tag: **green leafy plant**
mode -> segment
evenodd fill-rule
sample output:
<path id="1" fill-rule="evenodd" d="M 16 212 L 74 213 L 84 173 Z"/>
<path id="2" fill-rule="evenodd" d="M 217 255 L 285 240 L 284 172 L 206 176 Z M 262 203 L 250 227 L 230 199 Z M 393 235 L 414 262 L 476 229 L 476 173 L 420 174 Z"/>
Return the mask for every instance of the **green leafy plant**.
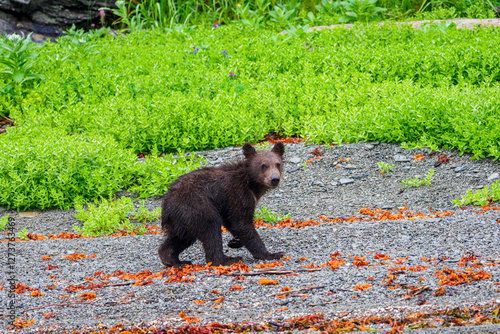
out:
<path id="1" fill-rule="evenodd" d="M 309 26 L 313 26 L 320 25 L 322 21 L 322 18 L 320 14 L 315 14 L 311 12 L 310 12 L 305 16 L 307 17 L 302 18 L 302 21 L 305 25 Z"/>
<path id="2" fill-rule="evenodd" d="M 289 24 L 286 30 L 286 31 L 288 35 L 300 38 L 305 38 L 308 34 L 309 25 L 301 26 L 300 25 L 296 26 L 291 24 Z M 310 33 L 310 35 L 314 35 L 314 33 Z"/>
<path id="3" fill-rule="evenodd" d="M 298 10 L 299 4 L 297 3 L 293 5 L 277 4 L 270 12 L 269 10 L 270 22 L 271 22 L 280 26 L 284 26 L 289 23 L 298 20 Z"/>
<path id="4" fill-rule="evenodd" d="M 270 147 L 270 143 L 267 141 L 265 142 L 263 142 L 257 145 L 256 146 L 257 150 L 262 151 L 268 151 Z"/>
<path id="5" fill-rule="evenodd" d="M 3 65 L 3 69 L 0 73 L 7 75 L 11 83 L 4 87 L 4 91 L 12 89 L 14 85 L 21 85 L 30 80 L 45 78 L 42 74 L 34 73 L 33 69 L 35 61 L 39 54 L 34 50 L 40 47 L 31 41 L 31 32 L 28 36 L 13 34 L 5 36 L 7 37 L 0 36 L 0 64 Z"/>
<path id="6" fill-rule="evenodd" d="M 384 173 L 388 173 L 392 171 L 394 169 L 395 165 L 391 164 L 393 165 L 383 162 L 379 162 L 378 165 L 379 169 Z"/>
<path id="7" fill-rule="evenodd" d="M 234 20 L 231 21 L 234 23 L 240 23 L 247 27 L 258 29 L 257 28 L 265 27 L 269 22 L 270 18 L 269 13 L 269 9 L 271 5 L 271 2 L 267 0 L 257 0 L 253 3 L 248 3 L 244 5 L 237 3 L 232 10 L 235 15 Z"/>
<path id="8" fill-rule="evenodd" d="M 82 204 L 77 204 L 75 208 L 77 212 L 75 218 L 84 222 L 82 227 L 74 225 L 73 227 L 75 231 L 84 235 L 96 236 L 112 234 L 120 230 L 125 230 L 132 233 L 134 227 L 128 218 L 129 213 L 133 211 L 133 199 L 126 197 L 122 197 L 116 201 L 111 198 L 101 200 L 103 201 L 92 203 L 88 203 L 88 207 L 86 210 Z"/>
<path id="9" fill-rule="evenodd" d="M 23 240 L 27 240 L 29 239 L 28 234 L 29 234 L 26 227 L 24 228 L 22 229 L 24 230 L 19 231 L 18 234 L 19 239 Z"/>
<path id="10" fill-rule="evenodd" d="M 161 216 L 161 207 L 159 207 L 153 211 L 149 211 L 144 205 L 144 200 L 141 200 L 141 205 L 137 210 L 133 210 L 132 217 L 131 219 L 136 220 L 143 223 L 153 221 L 159 219 Z"/>
<path id="11" fill-rule="evenodd" d="M 83 29 L 76 29 L 74 23 L 69 29 L 62 31 L 63 35 L 58 40 L 58 42 L 65 51 L 69 51 L 73 53 L 78 53 L 78 52 L 89 55 L 94 55 L 99 54 L 98 43 L 99 39 L 104 38 L 109 35 L 110 29 L 108 28 L 103 28 L 86 31 Z M 69 58 L 70 54 L 62 55 L 56 54 L 55 62 L 60 64 Z"/>
<path id="12" fill-rule="evenodd" d="M 455 23 L 451 21 L 443 21 L 445 22 L 431 23 L 426 23 L 422 25 L 419 29 L 422 33 L 438 32 L 445 33 L 449 32 L 452 29 L 456 29 L 456 26 L 457 27 Z"/>
<path id="13" fill-rule="evenodd" d="M 386 8 L 377 7 L 376 4 L 378 0 L 347 0 L 340 2 L 340 7 L 342 12 L 342 16 L 340 17 L 339 22 L 353 22 L 357 21 L 362 22 L 369 22 L 379 18 L 379 14 L 387 10 Z"/>
<path id="14" fill-rule="evenodd" d="M 161 215 L 161 208 L 158 208 L 153 211 L 149 211 L 144 205 L 144 201 L 141 201 L 141 205 L 138 210 L 134 210 L 133 199 L 126 197 L 122 197 L 116 201 L 111 198 L 100 201 L 95 201 L 95 204 L 89 202 L 86 210 L 82 204 L 77 204 L 76 209 L 77 213 L 75 218 L 84 222 L 82 227 L 74 225 L 73 228 L 78 232 L 84 235 L 98 236 L 111 234 L 121 230 L 125 230 L 129 233 L 133 232 L 141 235 L 147 232 L 146 226 L 140 225 L 134 225 L 130 220 L 136 220 L 142 223 L 158 219 Z"/>
<path id="15" fill-rule="evenodd" d="M 153 196 L 161 196 L 167 191 L 168 185 L 172 182 L 179 176 L 201 167 L 201 163 L 206 160 L 196 157 L 194 153 L 186 157 L 182 154 L 175 159 L 171 153 L 167 158 L 161 157 L 157 157 L 157 151 L 146 157 L 144 163 L 136 164 L 134 170 L 136 177 L 136 184 L 129 188 L 129 191 L 138 193 L 139 198 L 147 198 Z"/>
<path id="16" fill-rule="evenodd" d="M 332 16 L 340 12 L 340 10 L 341 2 L 336 0 L 321 0 L 321 4 L 315 6 L 316 10 L 321 14 L 328 15 Z"/>
<path id="17" fill-rule="evenodd" d="M 285 215 L 279 215 L 271 210 L 266 208 L 267 207 L 262 207 L 261 209 L 255 212 L 254 218 L 258 220 L 264 220 L 265 222 L 274 223 L 282 221 L 287 219 L 291 219 L 289 214 Z"/>
<path id="18" fill-rule="evenodd" d="M 418 187 L 423 185 L 428 186 L 430 186 L 433 178 L 434 172 L 435 171 L 431 169 L 423 180 L 420 180 L 419 177 L 416 177 L 412 179 L 406 181 L 402 181 L 402 184 L 406 186 L 407 187 Z"/>
<path id="19" fill-rule="evenodd" d="M 134 232 L 139 235 L 144 235 L 147 231 L 146 227 L 143 225 L 141 225 L 139 226 L 135 228 L 134 227 Z"/>
<path id="20" fill-rule="evenodd" d="M 6 230 L 5 229 L 7 226 L 9 221 L 10 215 L 11 214 L 7 214 L 7 215 L 1 218 L 0 219 L 0 231 Z"/>
<path id="21" fill-rule="evenodd" d="M 455 205 L 460 206 L 469 205 L 467 204 L 479 205 L 483 206 L 491 203 L 500 201 L 500 181 L 496 180 L 490 187 L 487 186 L 480 190 L 473 192 L 469 189 L 465 195 L 460 199 L 456 199 L 452 201 Z"/>

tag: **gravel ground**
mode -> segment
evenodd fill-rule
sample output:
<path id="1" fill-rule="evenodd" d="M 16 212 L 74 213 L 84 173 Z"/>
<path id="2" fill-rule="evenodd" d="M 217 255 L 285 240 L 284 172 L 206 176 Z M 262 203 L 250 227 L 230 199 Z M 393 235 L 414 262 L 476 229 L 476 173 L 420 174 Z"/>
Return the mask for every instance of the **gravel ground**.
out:
<path id="1" fill-rule="evenodd" d="M 137 279 L 95 276 L 97 270 L 109 275 L 117 271 L 137 273 L 147 270 L 157 274 L 164 270 L 155 252 L 163 237 L 159 235 L 152 235 L 63 240 L 61 239 L 10 243 L 15 247 L 15 277 L 17 281 L 41 292 L 44 296 L 32 297 L 29 292 L 16 295 L 16 315 L 35 322 L 21 331 L 37 333 L 43 330 L 57 332 L 99 328 L 105 330 L 114 325 L 141 324 L 143 329 L 150 325 L 180 327 L 191 321 L 196 325 L 250 321 L 257 323 L 274 323 L 278 327 L 289 319 L 322 312 L 325 319 L 360 318 L 367 315 L 400 318 L 405 315 L 458 308 L 476 309 L 484 307 L 487 313 L 500 306 L 500 276 L 500 258 L 500 211 L 492 210 L 481 213 L 474 209 L 459 209 L 450 202 L 470 189 L 478 189 L 494 182 L 500 171 L 500 164 L 489 159 L 472 161 L 468 155 L 460 156 L 454 151 L 443 151 L 432 156 L 426 149 L 406 150 L 394 144 L 362 143 L 330 147 L 321 145 L 322 159 L 306 162 L 316 156 L 311 153 L 318 145 L 287 144 L 284 179 L 279 189 L 266 195 L 259 204 L 280 214 L 289 214 L 293 220 L 317 219 L 321 215 L 336 217 L 366 217 L 358 212 L 363 207 L 391 210 L 406 206 L 414 212 L 452 211 L 454 215 L 411 220 L 382 220 L 341 223 L 329 223 L 303 228 L 259 228 L 259 233 L 272 251 L 285 251 L 288 258 L 278 269 L 298 270 L 310 265 L 319 266 L 318 271 L 297 271 L 290 275 L 261 274 L 236 281 L 234 276 L 216 275 L 206 270 L 193 273 L 194 283 L 169 283 L 170 275 L 151 278 L 152 284 L 138 286 L 132 285 Z M 69 231 L 79 222 L 74 219 L 74 211 L 49 210 L 44 212 L 20 213 L 0 209 L 0 217 L 9 211 L 16 222 L 15 229 L 44 235 Z M 445 267 L 462 271 L 460 259 L 473 254 L 478 257 L 477 261 L 465 263 L 467 267 L 475 264 L 473 271 L 491 273 L 490 279 L 478 279 L 462 285 L 447 286 L 443 296 L 432 296 L 440 284 L 436 272 Z M 206 157 L 208 165 L 215 165 L 241 157 L 240 148 L 227 148 L 198 153 Z M 414 333 L 500 333 L 500 324 L 452 329 L 420 329 Z M 431 187 L 404 188 L 400 182 L 416 176 L 424 177 L 430 169 L 436 170 Z M 2 305 L 0 325 L 4 330 L 7 325 L 7 268 L 3 260 L 0 278 L 5 287 L 0 293 Z M 198 264 L 205 264 L 201 244 L 197 243 L 181 255 L 181 259 L 189 259 Z M 63 288 L 73 285 L 83 287 L 87 276 L 93 276 L 96 283 L 104 282 L 108 287 L 70 292 Z M 242 256 L 246 264 L 253 268 L 257 263 L 244 248 L 237 250 L 226 248 L 226 254 L 233 256 Z M 333 270 L 328 266 L 322 267 L 336 251 L 345 264 Z M 283 298 L 272 296 L 285 287 L 295 290 L 307 288 L 315 286 L 312 290 L 297 291 Z M 392 172 L 381 175 L 377 163 L 382 161 L 396 166 Z M 76 251 L 92 257 L 72 261 L 62 257 Z M 160 205 L 160 199 L 152 198 L 145 201 L 146 207 L 153 210 Z M 81 294 L 95 291 L 95 299 L 82 304 Z M 448 154 L 449 163 L 435 166 L 440 153 Z M 261 278 L 278 279 L 278 285 L 259 285 Z M 367 266 L 356 266 L 354 256 L 366 257 Z M 0 254 L 6 259 L 8 243 L 0 243 Z M 354 291 L 357 284 L 370 284 L 372 288 L 362 291 Z M 376 253 L 388 254 L 389 260 L 374 259 Z M 420 265 L 426 268 L 416 272 L 403 269 Z M 374 329 L 391 330 L 391 326 L 371 325 Z M 420 162 L 411 159 L 418 154 L 426 156 Z M 231 291 L 233 285 L 239 285 L 244 289 Z M 41 256 L 51 256 L 50 260 L 42 261 Z M 225 244 L 231 236 L 224 234 Z M 436 320 L 435 325 L 440 326 L 443 320 Z M 388 283 L 391 272 L 395 279 Z M 178 317 L 184 309 L 186 317 Z"/>

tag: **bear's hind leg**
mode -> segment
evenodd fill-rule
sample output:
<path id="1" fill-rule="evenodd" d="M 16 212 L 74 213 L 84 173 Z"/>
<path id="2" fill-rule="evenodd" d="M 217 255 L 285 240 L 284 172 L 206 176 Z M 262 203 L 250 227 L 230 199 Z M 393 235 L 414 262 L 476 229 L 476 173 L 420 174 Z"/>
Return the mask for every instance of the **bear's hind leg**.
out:
<path id="1" fill-rule="evenodd" d="M 191 261 L 180 261 L 179 258 L 180 253 L 186 249 L 194 243 L 195 239 L 184 239 L 177 236 L 168 236 L 158 250 L 158 253 L 162 262 L 166 266 L 173 266 L 178 267 L 184 264 L 191 264 Z"/>

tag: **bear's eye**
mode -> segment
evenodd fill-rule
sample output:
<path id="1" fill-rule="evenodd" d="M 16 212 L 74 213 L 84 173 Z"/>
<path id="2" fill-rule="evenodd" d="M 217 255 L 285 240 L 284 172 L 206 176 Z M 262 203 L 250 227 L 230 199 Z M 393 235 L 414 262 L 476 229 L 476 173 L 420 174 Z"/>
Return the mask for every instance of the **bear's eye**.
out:
<path id="1" fill-rule="evenodd" d="M 281 166 L 281 164 L 277 163 L 276 165 L 279 170 Z"/>
<path id="2" fill-rule="evenodd" d="M 268 165 L 263 165 L 261 166 L 262 170 L 262 171 L 266 171 L 268 167 L 266 166 Z"/>

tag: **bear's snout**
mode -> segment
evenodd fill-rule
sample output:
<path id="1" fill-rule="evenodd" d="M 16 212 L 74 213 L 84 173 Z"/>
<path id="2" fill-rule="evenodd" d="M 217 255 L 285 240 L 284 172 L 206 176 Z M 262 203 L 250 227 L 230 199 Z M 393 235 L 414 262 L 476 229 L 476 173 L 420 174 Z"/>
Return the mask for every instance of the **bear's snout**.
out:
<path id="1" fill-rule="evenodd" d="M 273 176 L 271 179 L 271 185 L 274 187 L 278 186 L 280 181 L 280 178 L 277 176 Z"/>

